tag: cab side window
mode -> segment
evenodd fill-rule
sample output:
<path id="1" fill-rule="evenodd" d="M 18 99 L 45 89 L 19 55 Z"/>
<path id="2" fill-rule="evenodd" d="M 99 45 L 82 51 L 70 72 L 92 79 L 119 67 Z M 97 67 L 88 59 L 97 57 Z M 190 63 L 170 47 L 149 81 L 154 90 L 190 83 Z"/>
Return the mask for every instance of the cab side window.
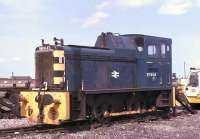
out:
<path id="1" fill-rule="evenodd" d="M 170 53 L 170 46 L 168 44 L 166 48 L 168 53 L 169 51 Z"/>
<path id="2" fill-rule="evenodd" d="M 148 48 L 148 56 L 156 56 L 157 54 L 157 50 L 155 45 L 149 45 Z"/>
<path id="3" fill-rule="evenodd" d="M 166 45 L 165 44 L 161 44 L 161 56 L 164 57 L 166 56 Z"/>

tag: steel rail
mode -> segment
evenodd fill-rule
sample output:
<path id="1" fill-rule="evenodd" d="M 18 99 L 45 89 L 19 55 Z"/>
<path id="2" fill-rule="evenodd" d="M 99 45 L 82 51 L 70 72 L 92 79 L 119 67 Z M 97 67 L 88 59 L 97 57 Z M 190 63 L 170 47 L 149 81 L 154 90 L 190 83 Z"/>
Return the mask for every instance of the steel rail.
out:
<path id="1" fill-rule="evenodd" d="M 5 137 L 12 137 L 21 135 L 35 133 L 39 133 L 50 132 L 50 130 L 54 131 L 55 130 L 63 130 L 64 128 L 64 127 L 49 125 L 33 125 L 35 126 L 22 127 L 12 128 L 0 129 L 0 138 Z"/>

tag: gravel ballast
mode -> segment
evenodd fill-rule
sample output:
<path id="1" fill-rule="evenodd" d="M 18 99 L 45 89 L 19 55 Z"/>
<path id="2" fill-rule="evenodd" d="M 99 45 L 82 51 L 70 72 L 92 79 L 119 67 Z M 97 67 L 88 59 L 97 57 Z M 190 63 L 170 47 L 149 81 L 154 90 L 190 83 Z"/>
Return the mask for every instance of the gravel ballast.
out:
<path id="1" fill-rule="evenodd" d="M 0 119 L 0 129 L 9 128 L 21 127 L 34 125 L 34 123 L 27 122 L 29 121 L 25 118 L 20 118 L 22 119 Z"/>
<path id="2" fill-rule="evenodd" d="M 85 139 L 114 139 L 112 138 L 121 139 L 132 139 L 130 138 L 139 139 L 189 139 L 187 138 L 194 139 L 199 139 L 200 137 L 200 111 L 197 115 L 185 114 L 177 117 L 173 117 L 169 119 L 162 119 L 154 121 L 144 122 L 139 123 L 134 120 L 126 120 L 118 122 L 114 122 L 109 126 L 104 126 L 94 129 L 92 129 L 88 130 L 88 129 L 76 131 L 72 132 L 73 131 L 67 131 L 67 129 L 65 133 L 50 133 L 36 134 L 20 136 L 14 137 L 16 138 L 33 139 L 31 138 L 38 139 L 36 138 L 57 139 L 80 139 L 78 138 Z M 16 127 L 21 126 L 27 126 L 32 125 L 25 119 L 4 119 L 0 120 L 0 128 Z"/>

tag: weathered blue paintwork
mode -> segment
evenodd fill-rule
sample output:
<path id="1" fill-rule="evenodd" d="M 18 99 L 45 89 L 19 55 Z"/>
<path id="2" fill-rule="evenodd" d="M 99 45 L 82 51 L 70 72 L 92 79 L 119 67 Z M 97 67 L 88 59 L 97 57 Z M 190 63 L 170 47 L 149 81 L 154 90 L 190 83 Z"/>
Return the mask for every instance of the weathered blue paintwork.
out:
<path id="1" fill-rule="evenodd" d="M 66 87 L 70 92 L 77 91 L 84 91 L 88 92 L 93 90 L 93 92 L 102 90 L 113 91 L 129 89 L 129 90 L 144 89 L 164 89 L 171 88 L 171 49 L 172 42 L 171 39 L 151 36 L 132 34 L 128 35 L 116 35 L 111 33 L 107 33 L 99 36 L 96 43 L 95 47 L 82 47 L 69 45 L 64 47 L 65 55 L 65 81 Z M 157 54 L 154 56 L 148 56 L 148 45 L 155 45 Z M 165 43 L 165 48 L 166 52 L 164 57 L 161 54 L 161 45 Z"/>

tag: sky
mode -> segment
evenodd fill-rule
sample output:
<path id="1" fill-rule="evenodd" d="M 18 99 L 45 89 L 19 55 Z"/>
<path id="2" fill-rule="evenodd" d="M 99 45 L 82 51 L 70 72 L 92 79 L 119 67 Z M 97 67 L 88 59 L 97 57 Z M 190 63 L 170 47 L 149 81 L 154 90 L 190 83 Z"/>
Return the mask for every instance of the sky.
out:
<path id="1" fill-rule="evenodd" d="M 96 40 L 96 37 L 102 32 L 111 32 L 123 34 L 141 34 L 158 36 L 172 38 L 173 42 L 172 51 L 173 49 L 173 72 L 176 72 L 179 76 L 183 75 L 184 71 L 183 69 L 185 60 L 187 69 L 191 67 L 200 67 L 200 0 L 78 0 L 0 0 L 0 77 L 9 77 L 13 71 L 15 75 L 30 75 L 34 77 L 34 49 L 41 44 L 42 37 L 47 43 L 53 43 L 52 41 L 53 37 L 63 38 L 66 44 L 88 45 L 93 46 Z"/>

